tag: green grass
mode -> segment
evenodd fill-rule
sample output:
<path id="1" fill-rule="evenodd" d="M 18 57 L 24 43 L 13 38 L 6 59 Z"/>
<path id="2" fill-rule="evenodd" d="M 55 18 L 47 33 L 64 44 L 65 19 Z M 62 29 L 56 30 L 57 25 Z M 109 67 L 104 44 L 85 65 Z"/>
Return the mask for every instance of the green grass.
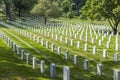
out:
<path id="1" fill-rule="evenodd" d="M 13 52 L 11 48 L 7 46 L 5 42 L 0 38 L 0 80 L 31 80 L 40 78 L 39 73 L 39 71 L 34 71 L 32 68 L 32 66 L 28 65 L 24 62 L 17 56 L 15 52 Z"/>
<path id="2" fill-rule="evenodd" d="M 102 51 L 105 47 L 105 44 L 107 40 L 108 36 L 105 38 L 104 45 L 100 46 L 98 45 L 98 41 L 95 41 L 95 45 L 99 48 L 97 56 L 92 54 L 92 49 L 93 43 L 92 45 L 89 41 L 88 43 L 89 47 L 89 51 L 85 53 L 83 49 L 86 42 L 85 43 L 82 39 L 81 44 L 82 45 L 80 49 L 78 49 L 77 50 L 76 45 L 73 46 L 67 45 L 64 44 L 59 41 L 54 40 L 56 39 L 52 39 L 49 37 L 45 37 L 44 35 L 37 33 L 34 32 L 29 30 L 23 29 L 24 30 L 31 33 L 36 34 L 36 35 L 42 37 L 40 38 L 44 38 L 45 41 L 49 41 L 50 44 L 54 42 L 55 43 L 55 47 L 61 46 L 62 48 L 62 55 L 57 55 L 56 51 L 52 52 L 50 49 L 50 45 L 48 50 L 47 48 L 46 50 L 45 46 L 41 46 L 41 45 L 23 36 L 17 32 L 13 30 L 6 28 L 1 27 L 0 30 L 1 30 L 16 43 L 24 48 L 26 52 L 30 53 L 32 56 L 36 56 L 39 60 L 45 60 L 46 64 L 46 70 L 45 74 L 41 74 L 40 73 L 39 70 L 39 64 L 38 67 L 34 72 L 33 75 L 37 75 L 34 73 L 36 73 L 40 74 L 36 77 L 32 76 L 31 75 L 32 79 L 38 79 L 43 80 L 50 79 L 49 70 L 49 66 L 51 62 L 54 62 L 57 66 L 57 77 L 53 80 L 62 80 L 62 72 L 63 66 L 69 66 L 71 71 L 71 80 L 105 80 L 112 80 L 113 73 L 113 69 L 116 68 L 120 69 L 120 62 L 115 63 L 114 61 L 113 63 L 113 58 L 108 58 L 111 57 L 113 57 L 113 55 L 115 51 L 113 46 L 109 49 L 107 50 L 109 51 L 108 56 L 110 57 L 106 58 L 106 59 L 102 57 Z M 97 76 L 96 73 L 96 67 L 97 63 L 102 63 L 103 65 L 103 69 L 104 75 L 101 77 Z M 89 70 L 87 71 L 83 70 L 83 65 L 84 59 L 88 59 L 89 61 Z M 77 66 L 74 66 L 73 63 L 73 55 L 76 54 L 77 54 L 79 58 L 78 61 L 79 62 Z M 66 50 L 67 48 L 70 52 L 70 58 L 67 62 L 64 58 L 64 54 Z M 113 36 L 111 41 L 114 46 L 115 36 Z M 79 40 L 78 37 L 75 41 L 75 44 Z M 21 39 L 16 38 L 15 36 L 19 37 Z M 31 65 L 26 65 L 31 67 L 33 66 Z M 25 75 L 29 75 L 29 71 L 28 73 Z M 85 34 L 85 32 L 83 36 L 84 38 Z M 69 36 L 69 40 L 71 39 Z M 100 35 L 99 40 L 101 37 Z M 27 44 L 23 43 L 26 42 Z M 29 44 L 30 46 L 26 45 Z M 11 78 L 14 79 L 14 77 Z M 64 36 L 63 38 L 65 38 Z M 89 32 L 88 33 L 89 35 Z M 114 66 L 111 66 L 112 65 Z"/>

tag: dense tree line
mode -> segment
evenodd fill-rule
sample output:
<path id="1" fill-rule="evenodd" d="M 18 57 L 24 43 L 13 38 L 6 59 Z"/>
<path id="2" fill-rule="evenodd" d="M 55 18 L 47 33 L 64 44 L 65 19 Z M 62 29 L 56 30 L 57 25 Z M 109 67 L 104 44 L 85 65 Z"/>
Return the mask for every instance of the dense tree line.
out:
<path id="1" fill-rule="evenodd" d="M 13 19 L 13 15 L 18 14 L 16 15 L 21 16 L 21 13 L 28 13 L 26 14 L 30 13 L 31 10 L 35 4 L 38 4 L 36 3 L 40 0 L 0 0 L 1 3 L 2 1 L 5 5 L 6 9 L 5 8 L 7 17 L 8 18 L 11 20 Z M 67 17 L 73 18 L 71 17 L 75 16 L 79 16 L 80 15 L 80 11 L 81 7 L 85 4 L 86 0 L 47 0 L 45 1 L 50 1 L 52 4 L 52 2 L 56 2 L 58 5 L 58 7 L 62 8 L 64 16 Z"/>
<path id="2" fill-rule="evenodd" d="M 45 20 L 45 25 L 48 17 L 57 17 L 61 16 L 61 14 L 65 17 L 73 18 L 75 16 L 79 16 L 83 19 L 99 20 L 103 19 L 107 19 L 109 22 L 111 27 L 115 33 L 117 32 L 119 23 L 120 23 L 120 0 L 0 0 L 0 4 L 4 3 L 5 5 L 6 15 L 7 19 L 13 20 L 15 15 L 21 16 L 21 13 L 27 13 L 27 14 L 31 13 L 37 15 L 43 16 Z"/>

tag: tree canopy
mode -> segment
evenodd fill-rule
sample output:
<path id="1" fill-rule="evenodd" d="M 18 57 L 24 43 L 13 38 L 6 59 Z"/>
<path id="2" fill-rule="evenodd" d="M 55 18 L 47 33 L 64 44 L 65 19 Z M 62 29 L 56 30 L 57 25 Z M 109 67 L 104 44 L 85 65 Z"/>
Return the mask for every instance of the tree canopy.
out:
<path id="1" fill-rule="evenodd" d="M 54 18 L 58 17 L 62 15 L 62 9 L 58 7 L 58 3 L 56 2 L 51 2 L 48 0 L 40 0 L 37 2 L 39 3 L 34 6 L 34 7 L 31 11 L 32 14 L 34 14 L 42 16 L 45 18 L 45 23 L 46 25 L 46 21 L 48 17 L 53 17 Z"/>
<path id="2" fill-rule="evenodd" d="M 115 33 L 116 33 L 118 29 L 118 25 L 120 21 L 120 0 L 110 0 L 112 1 L 106 0 L 87 0 L 86 4 L 85 5 L 82 9 L 82 13 L 81 17 L 84 19 L 93 19 L 91 20 L 97 19 L 101 19 L 103 17 L 109 21 L 111 27 Z"/>

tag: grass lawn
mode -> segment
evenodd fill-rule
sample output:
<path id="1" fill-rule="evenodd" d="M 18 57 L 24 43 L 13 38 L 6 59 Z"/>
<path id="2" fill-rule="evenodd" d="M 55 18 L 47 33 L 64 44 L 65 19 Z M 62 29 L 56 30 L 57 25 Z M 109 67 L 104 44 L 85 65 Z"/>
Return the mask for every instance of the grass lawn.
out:
<path id="1" fill-rule="evenodd" d="M 38 61 L 37 69 L 35 70 L 32 69 L 32 65 L 31 63 L 27 65 L 25 61 L 20 59 L 20 56 L 17 56 L 6 44 L 1 38 L 0 41 L 0 49 L 1 53 L 0 58 L 0 63 L 4 65 L 0 65 L 0 78 L 4 80 L 4 79 L 13 80 L 31 80 L 62 80 L 63 70 L 63 66 L 69 66 L 70 68 L 71 76 L 71 80 L 112 80 L 113 78 L 113 69 L 118 68 L 116 69 L 120 69 L 120 62 L 115 63 L 113 59 L 114 53 L 117 52 L 119 53 L 119 51 L 115 51 L 114 48 L 115 50 L 115 35 L 112 36 L 111 41 L 111 45 L 110 49 L 107 49 L 108 53 L 108 57 L 103 59 L 102 54 L 103 49 L 106 49 L 106 42 L 108 41 L 109 35 L 107 36 L 103 42 L 103 45 L 101 46 L 98 45 L 98 40 L 95 41 L 95 44 L 91 44 L 90 41 L 91 41 L 90 36 L 90 30 L 88 27 L 88 37 L 89 42 L 87 42 L 89 46 L 89 49 L 86 53 L 84 50 L 84 45 L 86 42 L 84 41 L 86 29 L 85 27 L 85 31 L 83 34 L 83 40 L 80 41 L 79 38 L 74 39 L 74 46 L 70 46 L 70 44 L 67 45 L 63 43 L 65 40 L 66 36 L 64 34 L 63 38 L 63 42 L 61 42 L 50 37 L 48 37 L 40 33 L 36 32 L 35 31 L 22 28 L 18 28 L 21 26 L 17 26 L 9 23 L 9 24 L 14 26 L 18 29 L 20 29 L 35 35 L 40 36 L 40 39 L 44 39 L 45 43 L 47 41 L 49 41 L 49 45 L 50 44 L 48 49 L 45 48 L 45 45 L 43 46 L 28 38 L 22 35 L 18 32 L 15 30 L 7 28 L 3 28 L 5 27 L 1 26 L 0 29 L 3 32 L 12 40 L 18 45 L 22 47 L 22 49 L 24 49 L 26 53 L 30 53 L 31 55 L 31 62 L 33 56 L 37 57 Z M 50 78 L 50 74 L 49 71 L 50 67 L 50 63 L 54 63 L 56 64 L 57 72 L 57 77 L 53 79 Z M 96 65 L 100 63 L 103 64 L 103 76 L 99 76 L 95 73 L 97 72 Z M 46 70 L 44 74 L 41 74 L 39 65 L 41 60 L 45 60 L 46 68 Z M 83 64 L 85 59 L 88 59 L 89 61 L 89 70 L 87 71 L 86 72 L 83 68 Z M 78 64 L 77 66 L 73 65 L 73 58 L 74 54 L 77 54 L 78 56 Z M 65 60 L 65 54 L 66 50 L 69 50 L 70 54 L 70 55 L 68 60 Z M 92 50 L 93 46 L 96 46 L 97 48 L 97 53 L 96 55 L 92 54 Z M 62 53 L 61 55 L 57 55 L 57 47 L 61 47 L 62 49 Z M 51 51 L 51 44 L 54 43 L 55 45 L 55 52 Z M 76 45 L 79 40 L 80 42 L 81 47 L 80 49 L 76 48 Z M 47 30 L 44 28 L 41 29 L 37 28 L 38 30 L 43 31 L 50 31 L 50 28 Z M 69 41 L 75 37 L 73 35 L 71 39 L 71 37 L 68 37 L 69 43 L 71 42 Z M 63 31 L 67 30 L 67 29 L 62 28 L 61 31 Z M 100 40 L 103 35 L 103 34 L 98 37 Z M 75 24 L 76 19 L 73 19 L 72 23 L 73 21 Z M 68 32 L 69 30 L 70 32 L 72 28 L 68 28 Z M 95 36 L 92 32 L 94 39 L 96 35 Z M 77 29 L 73 28 L 76 30 L 75 34 L 77 31 Z M 61 34 L 57 35 L 59 36 L 63 35 Z M 82 31 L 79 31 L 79 35 L 81 32 Z M 68 19 L 65 19 L 66 23 L 67 22 L 66 20 Z M 52 32 L 49 33 L 52 34 Z M 58 30 L 59 32 L 59 29 L 57 29 Z M 7 78 L 6 76 L 7 74 Z"/>

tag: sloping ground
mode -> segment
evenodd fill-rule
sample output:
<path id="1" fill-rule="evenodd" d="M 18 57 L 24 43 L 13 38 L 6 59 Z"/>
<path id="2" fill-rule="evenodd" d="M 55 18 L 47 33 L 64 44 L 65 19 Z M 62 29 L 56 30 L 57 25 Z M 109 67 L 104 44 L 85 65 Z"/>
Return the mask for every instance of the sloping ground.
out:
<path id="1" fill-rule="evenodd" d="M 39 70 L 38 72 L 33 70 L 31 66 L 29 65 L 25 65 L 27 64 L 22 61 L 21 60 L 16 54 L 16 53 L 13 52 L 11 48 L 9 48 L 5 42 L 0 38 L 0 80 L 29 80 L 33 79 L 32 80 L 37 78 L 37 80 L 39 76 L 39 72 L 38 74 Z"/>

